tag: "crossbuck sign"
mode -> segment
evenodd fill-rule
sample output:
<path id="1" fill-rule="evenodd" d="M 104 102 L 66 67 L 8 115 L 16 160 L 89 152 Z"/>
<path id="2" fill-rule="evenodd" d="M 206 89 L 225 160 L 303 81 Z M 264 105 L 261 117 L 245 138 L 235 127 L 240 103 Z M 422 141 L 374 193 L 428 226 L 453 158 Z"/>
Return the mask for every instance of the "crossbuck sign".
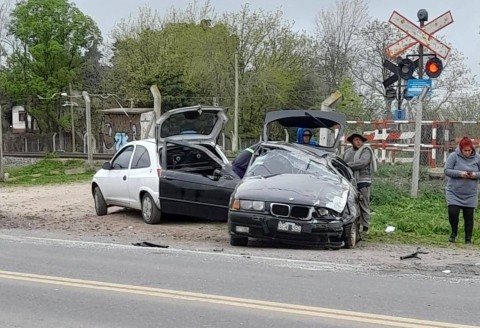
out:
<path id="1" fill-rule="evenodd" d="M 407 34 L 408 35 L 387 47 L 387 53 L 390 58 L 395 58 L 408 49 L 418 43 L 420 43 L 442 58 L 446 59 L 451 49 L 449 47 L 433 36 L 433 34 L 453 22 L 453 20 L 450 10 L 427 24 L 422 28 L 416 25 L 397 12 L 395 10 L 389 20 L 390 23 L 394 25 Z"/>

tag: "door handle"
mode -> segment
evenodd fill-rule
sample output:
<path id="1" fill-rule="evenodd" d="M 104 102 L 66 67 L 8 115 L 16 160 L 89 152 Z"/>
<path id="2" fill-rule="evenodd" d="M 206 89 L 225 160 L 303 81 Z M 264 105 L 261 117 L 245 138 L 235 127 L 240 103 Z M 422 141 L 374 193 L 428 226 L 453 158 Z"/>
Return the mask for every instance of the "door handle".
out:
<path id="1" fill-rule="evenodd" d="M 124 175 L 123 178 L 124 182 L 127 178 L 126 175 Z"/>
<path id="2" fill-rule="evenodd" d="M 165 178 L 163 179 L 170 180 L 174 180 L 174 178 L 167 176 L 166 176 L 162 178 Z"/>

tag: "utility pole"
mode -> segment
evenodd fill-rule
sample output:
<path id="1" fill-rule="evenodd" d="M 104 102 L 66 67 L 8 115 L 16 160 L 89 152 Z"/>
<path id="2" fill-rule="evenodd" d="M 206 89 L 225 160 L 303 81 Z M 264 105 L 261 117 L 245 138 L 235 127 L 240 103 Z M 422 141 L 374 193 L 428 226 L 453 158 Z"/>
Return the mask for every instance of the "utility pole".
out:
<path id="1" fill-rule="evenodd" d="M 91 139 L 92 141 L 91 122 L 91 101 L 89 95 L 87 91 L 83 91 L 82 94 L 85 101 L 86 107 L 86 118 L 87 140 L 87 162 L 90 169 L 94 169 L 93 162 L 93 155 L 92 144 Z"/>
<path id="2" fill-rule="evenodd" d="M 429 90 L 429 86 L 425 86 L 419 96 L 418 101 L 416 108 L 415 131 L 413 160 L 412 171 L 411 198 L 416 198 L 418 193 L 419 172 L 420 166 L 421 140 L 422 118 L 423 104 L 423 100 Z"/>
<path id="3" fill-rule="evenodd" d="M 414 149 L 412 171 L 411 198 L 416 198 L 418 193 L 419 174 L 420 166 L 421 142 L 421 136 L 423 113 L 423 101 L 430 87 L 424 87 L 420 95 L 419 94 L 418 102 L 416 108 L 415 128 Z M 419 43 L 418 51 L 419 53 L 419 61 L 417 73 L 419 79 L 423 79 L 423 63 L 424 47 L 422 43 Z M 423 28 L 424 26 L 424 22 L 428 20 L 428 12 L 424 9 L 420 9 L 417 14 L 417 16 L 420 22 L 420 27 Z"/>
<path id="4" fill-rule="evenodd" d="M 72 152 L 75 152 L 76 150 L 75 130 L 74 119 L 74 111 L 73 107 L 74 105 L 72 101 L 71 100 L 70 102 L 70 106 L 71 124 L 72 144 Z M 72 87 L 70 82 L 69 85 L 69 95 L 70 101 L 72 97 Z"/>
<path id="5" fill-rule="evenodd" d="M 156 121 L 160 118 L 161 114 L 161 94 L 157 86 L 158 85 L 153 84 L 152 86 L 151 84 L 150 90 L 154 98 L 154 116 L 152 120 L 150 122 L 147 128 L 145 138 L 149 138 L 152 127 L 156 126 Z"/>
<path id="6" fill-rule="evenodd" d="M 4 181 L 4 176 L 3 157 L 3 117 L 1 103 L 0 106 L 0 181 Z"/>
<path id="7" fill-rule="evenodd" d="M 238 70 L 238 52 L 235 52 L 235 95 L 234 126 L 234 130 L 232 144 L 232 151 L 235 151 L 234 152 L 238 150 L 238 118 L 239 112 L 239 91 Z"/>

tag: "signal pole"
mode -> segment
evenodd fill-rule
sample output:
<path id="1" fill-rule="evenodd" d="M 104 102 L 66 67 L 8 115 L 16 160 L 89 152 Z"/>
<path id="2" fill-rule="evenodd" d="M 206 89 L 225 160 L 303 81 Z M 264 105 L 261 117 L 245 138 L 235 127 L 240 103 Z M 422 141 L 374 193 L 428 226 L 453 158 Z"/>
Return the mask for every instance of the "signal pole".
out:
<path id="1" fill-rule="evenodd" d="M 419 43 L 419 57 L 418 74 L 418 78 L 421 79 L 423 78 L 423 63 L 424 47 L 422 43 Z M 425 9 L 421 9 L 417 12 L 417 16 L 419 20 L 420 26 L 423 29 L 425 21 L 428 21 L 428 13 Z"/>

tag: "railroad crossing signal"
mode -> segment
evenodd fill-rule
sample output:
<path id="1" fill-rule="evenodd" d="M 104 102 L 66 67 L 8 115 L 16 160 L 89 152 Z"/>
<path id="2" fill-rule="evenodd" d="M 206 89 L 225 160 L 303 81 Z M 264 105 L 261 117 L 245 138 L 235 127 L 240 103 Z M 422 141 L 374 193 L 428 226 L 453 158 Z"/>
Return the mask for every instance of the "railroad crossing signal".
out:
<path id="1" fill-rule="evenodd" d="M 441 60 L 436 57 L 433 57 L 428 60 L 425 66 L 425 71 L 427 75 L 431 78 L 435 78 L 439 76 L 441 73 L 443 69 L 443 64 Z"/>
<path id="2" fill-rule="evenodd" d="M 396 82 L 400 78 L 407 80 L 411 78 L 414 72 L 418 67 L 420 61 L 417 59 L 413 61 L 407 58 L 399 60 L 397 65 L 390 61 L 385 59 L 383 63 L 383 67 L 384 67 L 391 71 L 393 75 L 383 81 L 383 84 L 385 88 Z"/>
<path id="3" fill-rule="evenodd" d="M 426 47 L 435 53 L 435 57 L 429 59 L 425 67 L 426 74 L 431 78 L 435 78 L 439 76 L 443 69 L 443 63 L 437 56 L 446 59 L 451 49 L 432 35 L 451 23 L 453 19 L 450 11 L 446 12 L 429 23 L 423 26 L 423 22 L 428 20 L 428 14 L 426 10 L 419 10 L 418 17 L 421 21 L 421 28 L 395 11 L 390 18 L 389 22 L 397 27 L 408 35 L 387 47 L 386 51 L 389 58 L 396 58 L 398 66 L 388 60 L 384 61 L 383 66 L 394 74 L 383 81 L 385 89 L 400 79 L 408 80 L 412 78 L 414 71 L 419 67 L 419 59 L 412 62 L 409 58 L 402 59 L 399 55 L 418 43 Z M 423 52 L 417 57 L 426 56 L 431 56 L 431 54 L 425 56 Z"/>
<path id="4" fill-rule="evenodd" d="M 414 45 L 420 43 L 442 58 L 446 60 L 450 51 L 449 47 L 433 36 L 433 34 L 453 22 L 453 19 L 450 11 L 447 12 L 433 20 L 422 28 L 421 28 L 397 12 L 395 10 L 389 20 L 390 23 L 394 25 L 407 34 L 407 36 L 399 40 L 387 47 L 387 53 L 390 58 L 394 58 L 396 57 Z"/>

